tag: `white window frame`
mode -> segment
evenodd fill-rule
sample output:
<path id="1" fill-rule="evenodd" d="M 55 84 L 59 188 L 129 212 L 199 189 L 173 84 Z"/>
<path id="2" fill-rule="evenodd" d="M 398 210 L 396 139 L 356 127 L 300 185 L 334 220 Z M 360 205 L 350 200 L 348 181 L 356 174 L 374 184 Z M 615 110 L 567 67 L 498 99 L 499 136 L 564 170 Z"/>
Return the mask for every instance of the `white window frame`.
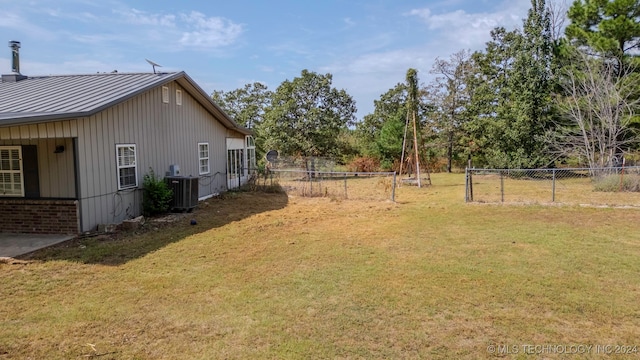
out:
<path id="1" fill-rule="evenodd" d="M 169 88 L 166 86 L 162 86 L 162 102 L 167 104 L 170 102 L 169 97 Z"/>
<path id="2" fill-rule="evenodd" d="M 176 90 L 176 105 L 177 105 L 181 106 L 182 104 L 183 97 L 182 96 L 182 90 Z"/>
<path id="3" fill-rule="evenodd" d="M 199 172 L 200 175 L 209 174 L 210 172 L 210 148 L 208 142 L 199 142 L 198 145 Z M 206 153 L 203 152 L 203 148 L 206 148 Z"/>
<path id="4" fill-rule="evenodd" d="M 24 180 L 22 156 L 22 146 L 0 146 L 0 175 L 3 185 L 0 189 L 0 196 L 11 197 L 24 197 Z M 7 151 L 9 155 L 7 159 L 2 159 L 1 155 L 3 151 Z M 7 193 L 4 185 L 10 185 L 14 191 Z M 11 156 L 12 152 L 17 150 L 18 159 Z M 18 170 L 11 164 L 16 161 L 18 161 Z M 18 187 L 18 192 L 15 192 L 16 184 Z M 9 181 L 4 181 L 5 177 Z M 4 162 L 8 160 L 8 164 Z M 8 165 L 6 167 L 2 164 Z"/>
<path id="5" fill-rule="evenodd" d="M 118 190 L 123 190 L 130 189 L 138 187 L 137 154 L 137 149 L 135 144 L 116 144 L 116 154 L 117 176 Z M 134 169 L 134 184 L 123 184 L 123 176 L 120 172 L 125 169 Z M 126 159 L 123 153 L 122 157 L 120 151 L 122 149 L 128 149 L 133 149 L 133 163 L 123 163 L 120 161 Z"/>
<path id="6" fill-rule="evenodd" d="M 253 137 L 254 136 L 248 135 L 246 136 L 247 160 L 248 169 L 249 173 L 251 173 L 255 171 L 257 167 L 256 165 L 255 148 L 255 141 Z"/>
<path id="7" fill-rule="evenodd" d="M 248 135 L 246 137 L 246 147 L 249 148 L 255 148 L 255 141 L 253 137 L 254 136 Z"/>

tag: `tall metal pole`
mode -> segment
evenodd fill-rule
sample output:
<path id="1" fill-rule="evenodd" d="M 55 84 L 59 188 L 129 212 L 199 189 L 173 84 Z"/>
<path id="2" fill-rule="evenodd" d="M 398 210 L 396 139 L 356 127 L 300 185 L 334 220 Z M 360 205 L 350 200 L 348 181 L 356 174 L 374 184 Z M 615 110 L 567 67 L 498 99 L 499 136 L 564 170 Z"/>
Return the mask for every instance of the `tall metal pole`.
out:
<path id="1" fill-rule="evenodd" d="M 416 166 L 416 170 L 417 182 L 419 189 L 421 186 L 420 171 L 419 150 L 417 139 L 417 134 L 416 115 L 415 110 L 414 110 L 412 116 L 413 120 L 414 146 L 415 150 Z"/>
<path id="2" fill-rule="evenodd" d="M 400 178 L 402 178 L 403 169 L 405 152 L 406 144 L 407 131 L 409 122 L 409 113 L 407 112 L 404 131 L 402 147 L 401 158 L 399 173 Z"/>

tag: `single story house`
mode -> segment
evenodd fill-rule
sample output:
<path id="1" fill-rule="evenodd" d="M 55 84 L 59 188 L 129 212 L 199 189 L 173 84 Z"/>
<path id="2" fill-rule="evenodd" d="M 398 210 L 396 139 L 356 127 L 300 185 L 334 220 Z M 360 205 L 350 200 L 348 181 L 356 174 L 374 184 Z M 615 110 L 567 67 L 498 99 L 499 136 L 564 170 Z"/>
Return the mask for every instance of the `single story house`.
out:
<path id="1" fill-rule="evenodd" d="M 215 104 L 209 95 L 184 72 L 158 73 L 101 73 L 85 75 L 62 75 L 29 77 L 16 73 L 3 75 L 0 84 L 0 232 L 26 233 L 76 234 L 96 230 L 100 224 L 116 224 L 142 214 L 142 178 L 152 170 L 160 178 L 171 175 L 197 179 L 197 198 L 201 200 L 245 183 L 255 165 L 255 148 L 251 131 L 238 125 Z"/>

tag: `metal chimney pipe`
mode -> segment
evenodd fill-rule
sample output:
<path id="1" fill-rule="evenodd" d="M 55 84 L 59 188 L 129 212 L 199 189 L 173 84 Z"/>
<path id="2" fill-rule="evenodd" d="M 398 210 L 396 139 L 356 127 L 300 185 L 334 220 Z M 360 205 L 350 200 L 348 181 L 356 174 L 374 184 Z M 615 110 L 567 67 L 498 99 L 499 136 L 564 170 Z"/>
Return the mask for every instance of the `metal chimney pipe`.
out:
<path id="1" fill-rule="evenodd" d="M 15 74 L 20 74 L 19 52 L 20 46 L 21 48 L 21 43 L 18 41 L 9 41 L 9 46 L 12 50 L 12 72 L 17 73 Z"/>

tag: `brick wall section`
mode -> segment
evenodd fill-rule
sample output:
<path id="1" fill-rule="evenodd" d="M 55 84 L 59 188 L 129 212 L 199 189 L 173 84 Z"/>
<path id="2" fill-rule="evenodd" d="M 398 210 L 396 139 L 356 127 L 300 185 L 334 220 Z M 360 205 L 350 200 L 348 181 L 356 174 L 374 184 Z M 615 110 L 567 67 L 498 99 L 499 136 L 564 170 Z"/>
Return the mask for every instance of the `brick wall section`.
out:
<path id="1" fill-rule="evenodd" d="M 0 232 L 15 233 L 48 234 L 65 234 L 74 235 L 79 233 L 78 208 L 76 200 L 42 200 L 8 199 L 0 199 Z"/>

